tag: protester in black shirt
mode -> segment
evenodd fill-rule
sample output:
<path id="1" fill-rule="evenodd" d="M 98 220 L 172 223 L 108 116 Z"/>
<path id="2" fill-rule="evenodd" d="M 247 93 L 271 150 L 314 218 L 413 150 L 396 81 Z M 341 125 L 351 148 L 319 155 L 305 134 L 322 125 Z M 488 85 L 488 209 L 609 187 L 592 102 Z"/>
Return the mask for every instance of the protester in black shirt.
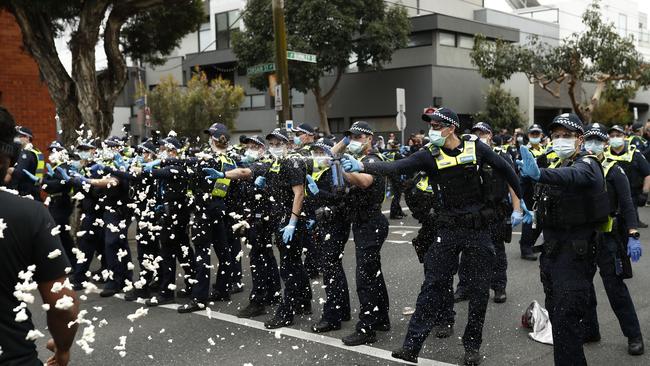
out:
<path id="1" fill-rule="evenodd" d="M 33 342 L 27 339 L 30 330 L 34 328 L 29 311 L 25 302 L 29 302 L 29 296 L 20 296 L 21 291 L 16 289 L 17 283 L 36 282 L 44 304 L 48 305 L 47 318 L 48 326 L 53 338 L 47 345 L 56 352 L 47 362 L 52 365 L 67 365 L 70 357 L 69 351 L 77 329 L 76 323 L 68 327 L 68 323 L 76 319 L 78 309 L 74 291 L 65 287 L 56 293 L 52 292 L 53 285 L 57 282 L 61 283 L 65 281 L 66 268 L 70 267 L 62 245 L 57 235 L 53 235 L 54 223 L 46 208 L 39 202 L 23 198 L 6 191 L 0 191 L 0 346 L 2 350 L 0 354 L 0 365 L 42 365 Z M 6 177 L 9 165 L 15 161 L 18 150 L 13 140 L 15 122 L 6 109 L 0 107 L 0 177 Z M 67 302 L 71 307 L 56 307 L 57 301 L 68 296 Z"/>

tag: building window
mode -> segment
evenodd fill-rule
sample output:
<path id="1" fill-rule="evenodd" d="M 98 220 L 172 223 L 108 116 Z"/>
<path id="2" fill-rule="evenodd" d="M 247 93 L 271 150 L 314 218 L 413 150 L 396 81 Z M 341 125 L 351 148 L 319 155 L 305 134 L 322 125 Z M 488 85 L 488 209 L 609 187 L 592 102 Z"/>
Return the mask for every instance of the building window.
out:
<path id="1" fill-rule="evenodd" d="M 627 16 L 624 14 L 619 14 L 618 27 L 618 31 L 619 33 L 622 37 L 626 37 L 627 35 Z"/>
<path id="2" fill-rule="evenodd" d="M 239 9 L 231 11 L 215 14 L 216 32 L 216 49 L 225 49 L 232 48 L 232 33 L 239 31 L 240 17 Z"/>
<path id="3" fill-rule="evenodd" d="M 199 40 L 198 39 L 199 48 L 199 52 L 206 49 L 208 47 L 214 42 L 213 34 L 211 31 L 211 26 L 208 18 L 205 22 L 200 25 L 198 34 Z"/>
<path id="4" fill-rule="evenodd" d="M 456 35 L 453 33 L 444 32 L 440 32 L 439 35 L 439 44 L 445 46 L 457 47 L 456 46 Z"/>
<path id="5" fill-rule="evenodd" d="M 472 49 L 474 45 L 474 38 L 473 36 L 463 35 L 459 35 L 458 40 L 458 46 L 461 48 Z"/>
<path id="6" fill-rule="evenodd" d="M 305 94 L 295 89 L 291 89 L 291 96 L 292 106 L 304 106 L 305 102 Z"/>
<path id="7" fill-rule="evenodd" d="M 247 109 L 259 109 L 266 108 L 266 94 L 256 94 L 254 95 L 246 95 L 239 109 L 249 110 Z"/>
<path id="8" fill-rule="evenodd" d="M 417 32 L 409 35 L 409 40 L 407 46 L 407 47 L 412 48 L 410 47 L 431 46 L 432 44 L 432 33 L 430 32 Z"/>

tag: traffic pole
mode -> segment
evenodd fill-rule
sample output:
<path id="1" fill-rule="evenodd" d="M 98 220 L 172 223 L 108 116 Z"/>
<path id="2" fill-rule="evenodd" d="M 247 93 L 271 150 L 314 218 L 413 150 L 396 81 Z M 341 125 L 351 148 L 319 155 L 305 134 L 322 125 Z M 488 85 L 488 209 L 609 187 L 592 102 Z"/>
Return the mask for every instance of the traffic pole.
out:
<path id="1" fill-rule="evenodd" d="M 278 112 L 278 127 L 283 128 L 285 125 L 285 121 L 290 119 L 291 113 L 290 109 L 291 105 L 289 98 L 289 81 L 288 72 L 287 49 L 287 45 L 284 12 L 284 0 L 272 0 L 273 22 L 274 29 L 275 47 L 276 71 L 277 82 L 281 87 L 282 110 Z"/>

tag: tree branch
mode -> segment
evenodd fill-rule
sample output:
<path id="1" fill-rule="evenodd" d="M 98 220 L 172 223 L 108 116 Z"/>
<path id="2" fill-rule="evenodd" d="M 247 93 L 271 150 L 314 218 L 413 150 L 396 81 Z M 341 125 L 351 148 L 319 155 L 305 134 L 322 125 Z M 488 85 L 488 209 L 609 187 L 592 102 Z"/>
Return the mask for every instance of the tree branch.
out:
<path id="1" fill-rule="evenodd" d="M 330 90 L 326 92 L 323 96 L 324 101 L 329 101 L 329 100 L 333 95 L 342 77 L 343 72 L 342 68 L 338 67 L 337 70 L 336 77 L 334 83 L 330 89 Z"/>

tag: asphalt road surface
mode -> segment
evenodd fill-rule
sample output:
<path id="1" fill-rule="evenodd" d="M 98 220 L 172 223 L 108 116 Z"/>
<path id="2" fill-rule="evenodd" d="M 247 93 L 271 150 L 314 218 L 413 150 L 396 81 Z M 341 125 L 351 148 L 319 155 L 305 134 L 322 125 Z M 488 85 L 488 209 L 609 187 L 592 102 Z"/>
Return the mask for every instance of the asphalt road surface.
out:
<path id="1" fill-rule="evenodd" d="M 82 305 L 95 326 L 95 341 L 90 346 L 95 350 L 88 355 L 77 345 L 73 346 L 71 365 L 339 365 L 398 365 L 390 356 L 391 351 L 401 347 L 410 316 L 401 315 L 405 307 L 414 305 L 423 277 L 423 270 L 410 243 L 418 228 L 417 222 L 409 216 L 402 220 L 390 220 L 390 233 L 382 251 L 382 265 L 389 292 L 392 329 L 388 332 L 378 332 L 378 341 L 370 346 L 345 347 L 339 339 L 354 330 L 358 307 L 354 275 L 355 261 L 353 240 L 347 243 L 344 264 L 351 291 L 353 321 L 345 322 L 341 330 L 320 335 L 310 332 L 310 326 L 320 318 L 321 303 L 325 296 L 320 279 L 311 281 L 314 292 L 313 315 L 296 317 L 294 326 L 268 332 L 262 325 L 270 314 L 250 320 L 235 317 L 237 310 L 247 304 L 250 285 L 247 256 L 243 258 L 245 292 L 233 295 L 230 302 L 209 304 L 209 310 L 190 314 L 178 314 L 172 305 L 149 309 L 147 314 L 131 321 L 126 316 L 135 313 L 143 304 L 126 302 L 119 298 L 102 299 L 96 294 L 89 294 Z M 507 245 L 508 267 L 508 301 L 504 304 L 489 303 L 483 335 L 483 365 L 553 365 L 552 347 L 531 340 L 526 330 L 520 327 L 520 316 L 534 299 L 543 304 L 544 296 L 539 277 L 538 263 L 520 260 L 518 244 L 521 228 L 516 228 L 512 244 Z M 597 274 L 595 282 L 599 303 L 598 310 L 602 341 L 584 346 L 587 359 L 590 365 L 650 365 L 650 350 L 643 356 L 629 356 L 626 351 L 627 342 L 609 305 L 600 278 Z M 429 336 L 420 355 L 419 364 L 428 365 L 460 364 L 464 353 L 460 338 L 467 319 L 467 302 L 456 304 L 457 319 L 454 336 L 442 340 Z M 642 229 L 641 233 L 646 252 L 639 263 L 634 265 L 634 278 L 627 281 L 633 297 L 644 334 L 650 334 L 650 297 L 648 291 L 650 280 L 650 248 L 650 230 Z M 37 328 L 47 334 L 44 312 L 37 303 L 31 306 Z M 49 353 L 45 348 L 46 337 L 36 341 L 41 359 L 45 360 Z M 641 221 L 650 222 L 650 208 L 641 208 Z M 80 326 L 77 338 L 81 337 L 84 328 Z M 132 253 L 135 257 L 135 248 L 131 240 Z M 389 199 L 384 208 L 387 215 Z M 120 339 L 126 337 L 122 348 Z M 183 283 L 179 277 L 179 289 Z"/>

